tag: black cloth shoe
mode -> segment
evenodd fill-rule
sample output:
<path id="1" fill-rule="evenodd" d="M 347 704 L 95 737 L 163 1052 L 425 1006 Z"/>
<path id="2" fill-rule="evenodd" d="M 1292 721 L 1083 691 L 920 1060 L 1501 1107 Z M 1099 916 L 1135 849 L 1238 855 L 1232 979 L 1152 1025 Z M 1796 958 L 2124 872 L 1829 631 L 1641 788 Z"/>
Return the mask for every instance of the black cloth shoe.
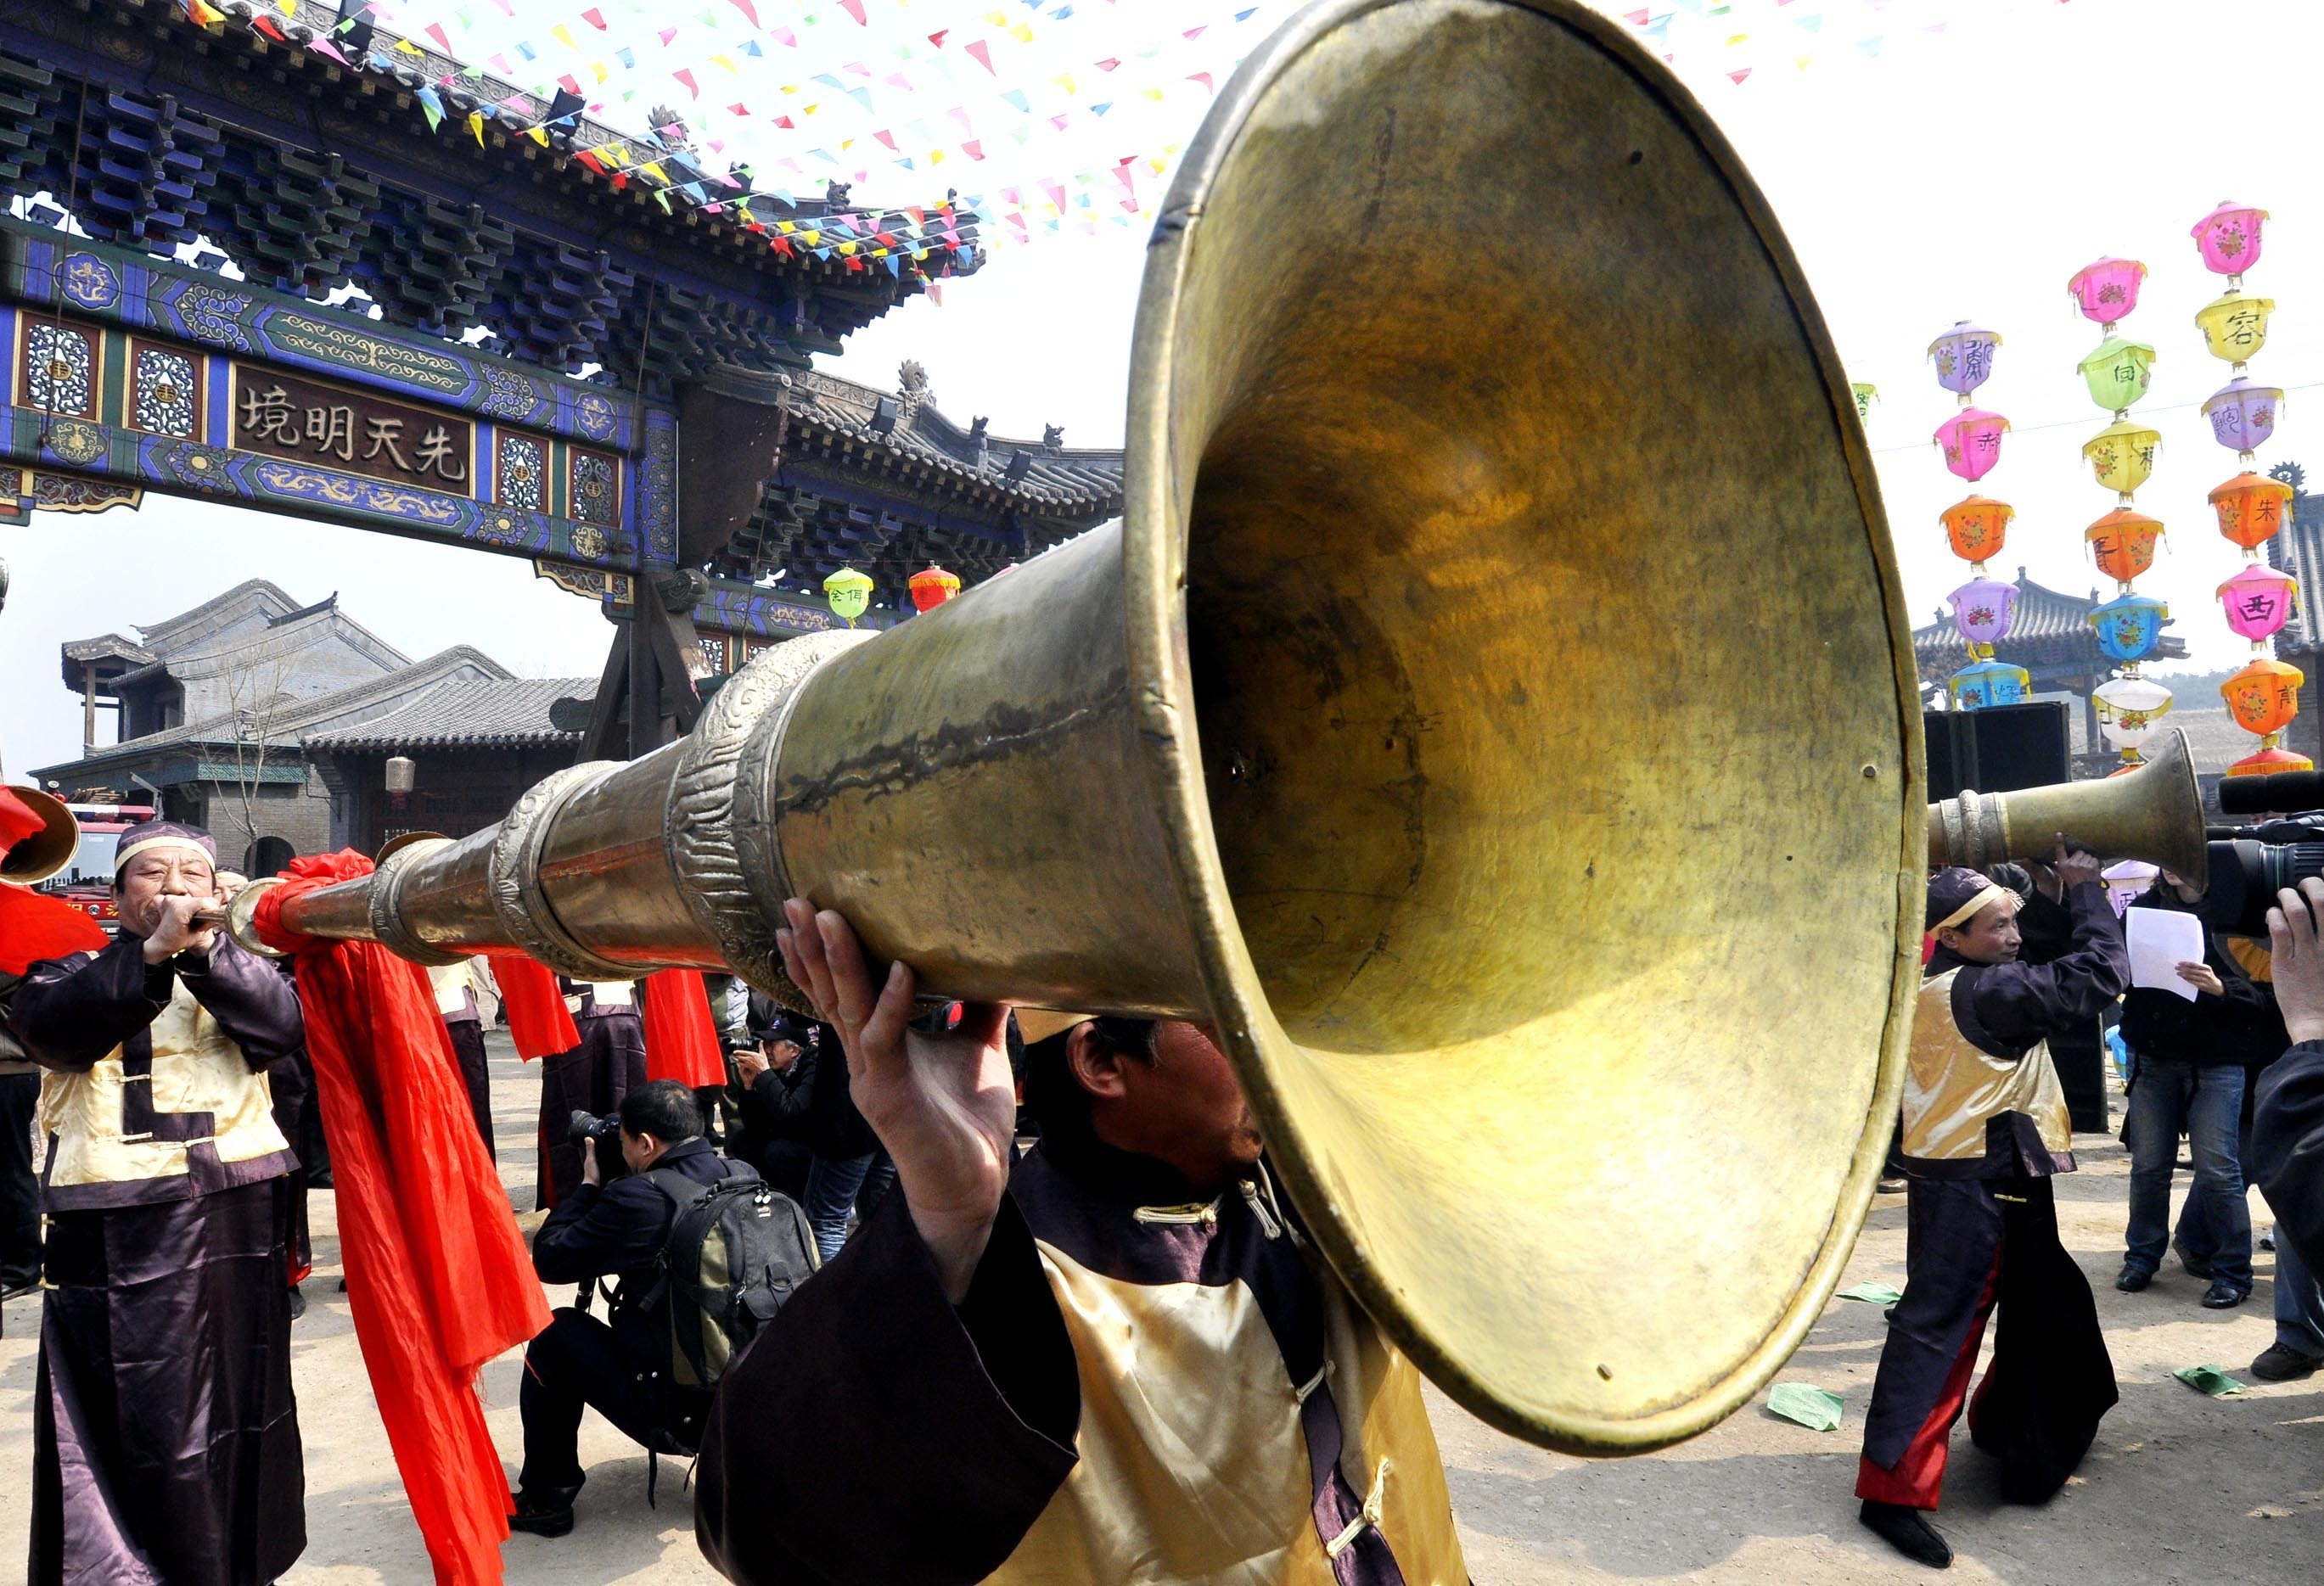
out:
<path id="1" fill-rule="evenodd" d="M 303 1317 L 307 1309 L 307 1302 L 300 1287 L 293 1284 L 289 1290 L 289 1308 L 290 1320 L 295 1322 Z"/>
<path id="2" fill-rule="evenodd" d="M 513 1495 L 514 1511 L 508 1521 L 512 1531 L 549 1538 L 561 1537 L 573 1531 L 575 1521 L 573 1503 L 578 1489 L 546 1489 L 534 1493 L 520 1491 Z"/>
<path id="3" fill-rule="evenodd" d="M 1860 1522 L 1909 1558 L 1932 1569 L 1949 1569 L 1953 1555 L 1949 1545 L 1917 1509 L 1868 1499 L 1862 1502 Z"/>
<path id="4" fill-rule="evenodd" d="M 2213 1270 L 2210 1261 L 2207 1259 L 2196 1257 L 2189 1252 L 2184 1245 L 2174 1239 L 2172 1248 L 2179 1258 L 2185 1270 L 2191 1276 L 2208 1280 L 2213 1277 Z"/>
<path id="5" fill-rule="evenodd" d="M 1877 1194 L 1902 1194 L 1907 1192 L 1909 1181 L 1905 1176 L 1899 1175 L 1886 1176 L 1878 1180 L 1876 1188 Z"/>
<path id="6" fill-rule="evenodd" d="M 2252 1374 L 2263 1381 L 2300 1381 L 2305 1377 L 2315 1377 L 2317 1370 L 2324 1370 L 2324 1354 L 2303 1354 L 2290 1344 L 2275 1343 L 2259 1351 L 2259 1358 L 2252 1361 Z"/>
<path id="7" fill-rule="evenodd" d="M 2139 1292 L 2148 1287 L 2151 1283 L 2153 1274 L 2126 1263 L 2114 1284 L 2117 1290 L 2127 1293 Z"/>
<path id="8" fill-rule="evenodd" d="M 38 1274 L 19 1277 L 15 1276 L 0 1277 L 0 1301 L 12 1300 L 36 1291 L 39 1286 Z"/>
<path id="9" fill-rule="evenodd" d="M 2215 1279 L 2201 1298 L 2200 1304 L 2206 1308 L 2221 1310 L 2239 1306 L 2248 1296 L 2249 1290 L 2237 1287 L 2224 1279 Z"/>
<path id="10" fill-rule="evenodd" d="M 2273 1382 L 2304 1379 L 2324 1368 L 2324 1357 L 2311 1356 L 2279 1342 L 2273 1344 L 2254 1360 L 2249 1369 L 2251 1375 L 2262 1380 Z"/>

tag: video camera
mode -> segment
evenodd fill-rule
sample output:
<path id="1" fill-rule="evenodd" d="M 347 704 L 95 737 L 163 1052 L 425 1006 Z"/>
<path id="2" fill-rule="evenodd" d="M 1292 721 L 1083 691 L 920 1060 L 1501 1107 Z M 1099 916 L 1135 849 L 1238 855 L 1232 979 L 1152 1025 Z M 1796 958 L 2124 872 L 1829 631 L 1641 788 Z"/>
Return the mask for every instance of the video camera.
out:
<path id="1" fill-rule="evenodd" d="M 2221 809 L 2227 815 L 2264 815 L 2290 808 L 2305 812 L 2246 826 L 2207 827 L 2209 885 L 2198 912 L 2209 924 L 2232 934 L 2265 937 L 2267 910 L 2275 904 L 2278 890 L 2296 888 L 2302 879 L 2324 876 L 2324 811 L 2307 807 L 2324 804 L 2324 775 L 2293 772 L 2222 780 L 2218 792 Z"/>
<path id="2" fill-rule="evenodd" d="M 577 1109 L 571 1113 L 566 1143 L 595 1156 L 600 1183 L 607 1183 L 629 1171 L 621 1148 L 621 1125 L 617 1115 L 598 1116 Z"/>

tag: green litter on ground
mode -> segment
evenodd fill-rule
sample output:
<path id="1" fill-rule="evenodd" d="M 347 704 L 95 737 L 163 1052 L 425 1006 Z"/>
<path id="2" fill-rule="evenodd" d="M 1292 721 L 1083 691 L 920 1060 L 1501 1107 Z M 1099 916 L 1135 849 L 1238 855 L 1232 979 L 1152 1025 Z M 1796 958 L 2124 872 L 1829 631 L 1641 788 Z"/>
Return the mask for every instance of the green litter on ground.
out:
<path id="1" fill-rule="evenodd" d="M 1885 1305 L 1895 1304 L 1903 1297 L 1902 1291 L 1887 1284 L 1868 1281 L 1840 1290 L 1838 1295 L 1840 1298 Z"/>
<path id="2" fill-rule="evenodd" d="M 1801 1383 L 1777 1383 L 1771 1390 L 1766 1406 L 1775 1414 L 1816 1431 L 1832 1431 L 1840 1425 L 1843 1402 L 1840 1396 L 1822 1388 Z"/>
<path id="3" fill-rule="evenodd" d="M 2218 1366 L 2208 1363 L 2177 1369 L 2173 1374 L 2176 1378 L 2206 1395 L 2216 1397 L 2239 1395 L 2248 1391 L 2247 1385 L 2229 1375 Z"/>

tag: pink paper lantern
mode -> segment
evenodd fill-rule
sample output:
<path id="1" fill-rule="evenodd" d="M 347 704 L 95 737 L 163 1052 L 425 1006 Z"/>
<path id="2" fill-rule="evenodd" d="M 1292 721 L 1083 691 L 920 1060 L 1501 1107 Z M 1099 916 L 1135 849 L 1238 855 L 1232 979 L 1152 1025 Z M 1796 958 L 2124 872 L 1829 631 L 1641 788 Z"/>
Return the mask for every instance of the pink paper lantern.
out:
<path id="1" fill-rule="evenodd" d="M 2258 262 L 2263 249 L 2263 224 L 2269 217 L 2266 211 L 2226 200 L 2195 225 L 2190 233 L 2207 268 L 2217 274 L 2237 276 Z"/>
<path id="2" fill-rule="evenodd" d="M 2219 444 L 2241 454 L 2254 453 L 2271 438 L 2283 396 L 2281 389 L 2260 386 L 2243 377 L 2236 377 L 2205 401 L 2203 410 Z"/>
<path id="3" fill-rule="evenodd" d="M 2297 608 L 2297 582 L 2291 576 L 2255 562 L 2219 586 L 2217 594 L 2230 628 L 2239 635 L 2255 642 L 2275 634 Z"/>
<path id="4" fill-rule="evenodd" d="M 2001 415 L 1972 407 L 1961 410 L 1937 429 L 1933 438 L 1943 452 L 1946 466 L 1959 477 L 1972 483 L 1981 479 L 1997 463 L 2002 435 L 2010 426 Z"/>
<path id="5" fill-rule="evenodd" d="M 2103 325 L 2111 325 L 2135 309 L 2141 282 L 2148 272 L 2144 264 L 2135 261 L 2106 257 L 2086 267 L 2072 277 L 2068 285 L 2084 316 Z"/>
<path id="6" fill-rule="evenodd" d="M 1953 606 L 1956 627 L 1964 639 L 1976 645 L 1992 645 L 2006 636 L 2013 625 L 2015 603 L 2019 593 L 2015 585 L 1987 579 L 1975 579 L 1956 589 L 1947 597 Z"/>

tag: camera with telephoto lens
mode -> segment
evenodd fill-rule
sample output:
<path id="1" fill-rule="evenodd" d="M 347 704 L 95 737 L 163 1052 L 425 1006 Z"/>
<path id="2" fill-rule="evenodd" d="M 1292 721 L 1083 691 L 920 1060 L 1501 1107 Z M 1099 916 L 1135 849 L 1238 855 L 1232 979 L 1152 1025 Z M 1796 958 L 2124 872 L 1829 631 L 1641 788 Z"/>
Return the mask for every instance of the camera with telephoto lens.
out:
<path id="1" fill-rule="evenodd" d="M 571 1113 L 566 1143 L 595 1156 L 601 1184 L 625 1174 L 629 1169 L 621 1150 L 621 1124 L 617 1116 L 597 1116 L 577 1109 Z"/>
<path id="2" fill-rule="evenodd" d="M 2229 934 L 2266 938 L 2266 916 L 2282 889 L 2297 890 L 2302 879 L 2324 876 L 2324 816 L 2310 815 L 2241 827 L 2210 827 L 2208 846 L 2209 887 L 2196 912 L 2209 924 Z"/>

